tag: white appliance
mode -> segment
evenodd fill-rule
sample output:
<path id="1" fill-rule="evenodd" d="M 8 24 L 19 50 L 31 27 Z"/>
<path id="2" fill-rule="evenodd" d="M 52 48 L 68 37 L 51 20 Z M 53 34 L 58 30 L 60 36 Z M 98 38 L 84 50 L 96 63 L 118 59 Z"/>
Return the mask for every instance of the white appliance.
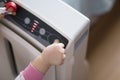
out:
<path id="1" fill-rule="evenodd" d="M 28 65 L 30 61 L 34 59 L 37 55 L 40 55 L 43 49 L 47 46 L 51 44 L 55 39 L 59 39 L 60 41 L 61 42 L 65 44 L 66 52 L 66 57 L 65 61 L 63 65 L 58 67 L 54 66 L 51 67 L 47 73 L 44 78 L 44 80 L 86 80 L 87 78 L 88 64 L 87 66 L 86 55 L 87 43 L 89 31 L 89 19 L 62 1 L 60 0 L 11 0 L 16 3 L 18 7 L 17 14 L 16 16 L 6 16 L 6 19 L 2 20 L 0 24 L 0 80 L 14 80 L 14 79 L 19 73 L 21 71 Z"/>

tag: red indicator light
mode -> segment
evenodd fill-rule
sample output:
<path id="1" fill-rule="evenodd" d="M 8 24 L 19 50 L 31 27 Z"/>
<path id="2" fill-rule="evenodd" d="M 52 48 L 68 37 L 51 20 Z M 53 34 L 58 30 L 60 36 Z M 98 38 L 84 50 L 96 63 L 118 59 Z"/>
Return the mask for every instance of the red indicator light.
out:
<path id="1" fill-rule="evenodd" d="M 33 24 L 33 28 L 36 28 L 35 24 L 34 26 Z"/>
<path id="2" fill-rule="evenodd" d="M 31 32 L 33 33 L 37 27 L 37 25 L 40 23 L 37 21 L 35 19 L 33 25 L 32 23 Z"/>
<path id="3" fill-rule="evenodd" d="M 37 26 L 37 23 L 32 24 L 36 26 Z"/>
<path id="4" fill-rule="evenodd" d="M 32 28 L 32 30 L 35 30 L 35 28 Z"/>
<path id="5" fill-rule="evenodd" d="M 31 32 L 34 32 L 32 29 Z"/>

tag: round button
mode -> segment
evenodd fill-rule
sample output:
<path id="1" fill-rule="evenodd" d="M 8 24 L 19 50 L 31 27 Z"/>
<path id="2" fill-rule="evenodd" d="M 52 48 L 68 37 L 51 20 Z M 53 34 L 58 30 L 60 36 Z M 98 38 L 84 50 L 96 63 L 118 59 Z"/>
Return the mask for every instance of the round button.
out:
<path id="1" fill-rule="evenodd" d="M 31 21 L 29 17 L 26 17 L 24 20 L 25 25 L 26 24 L 30 24 Z"/>
<path id="2" fill-rule="evenodd" d="M 57 41 L 61 42 L 61 39 L 57 36 L 53 34 L 52 34 L 48 36 L 48 40 L 51 45 L 55 40 L 59 40 Z"/>
<path id="3" fill-rule="evenodd" d="M 39 31 L 39 32 L 41 35 L 45 35 L 46 31 L 44 28 L 41 28 Z"/>

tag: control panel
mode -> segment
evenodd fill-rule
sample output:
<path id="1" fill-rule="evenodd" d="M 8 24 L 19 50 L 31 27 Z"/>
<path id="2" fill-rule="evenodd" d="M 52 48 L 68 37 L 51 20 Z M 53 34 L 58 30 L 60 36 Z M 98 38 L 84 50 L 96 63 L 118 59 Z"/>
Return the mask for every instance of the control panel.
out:
<path id="1" fill-rule="evenodd" d="M 6 17 L 7 19 L 14 23 L 20 28 L 34 38 L 38 41 L 45 46 L 49 46 L 48 45 L 53 43 L 55 39 L 57 39 L 61 42 L 65 44 L 65 48 L 68 43 L 68 40 L 62 35 L 50 26 L 48 25 L 50 24 L 48 24 L 40 19 L 41 18 L 36 17 L 35 15 L 21 7 L 22 6 L 16 5 L 18 6 L 17 9 L 16 16 L 8 15 Z"/>

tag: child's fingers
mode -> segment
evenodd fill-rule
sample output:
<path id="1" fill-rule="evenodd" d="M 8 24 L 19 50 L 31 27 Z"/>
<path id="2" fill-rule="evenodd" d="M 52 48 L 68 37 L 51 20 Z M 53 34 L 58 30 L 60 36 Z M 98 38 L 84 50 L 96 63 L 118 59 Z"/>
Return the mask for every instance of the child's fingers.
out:
<path id="1" fill-rule="evenodd" d="M 62 43 L 60 43 L 59 39 L 56 39 L 55 38 L 54 43 L 58 43 L 59 46 L 63 48 L 66 46 Z"/>
<path id="2" fill-rule="evenodd" d="M 63 53 L 63 59 L 67 58 L 66 57 L 65 53 L 64 55 Z"/>
<path id="3" fill-rule="evenodd" d="M 55 39 L 54 42 L 55 43 L 60 43 L 59 39 Z"/>
<path id="4" fill-rule="evenodd" d="M 63 43 L 59 43 L 58 45 L 63 48 L 64 48 L 65 45 Z"/>
<path id="5" fill-rule="evenodd" d="M 66 55 L 64 53 L 63 56 L 61 60 L 61 63 L 58 65 L 62 65 L 63 64 L 66 57 Z"/>

